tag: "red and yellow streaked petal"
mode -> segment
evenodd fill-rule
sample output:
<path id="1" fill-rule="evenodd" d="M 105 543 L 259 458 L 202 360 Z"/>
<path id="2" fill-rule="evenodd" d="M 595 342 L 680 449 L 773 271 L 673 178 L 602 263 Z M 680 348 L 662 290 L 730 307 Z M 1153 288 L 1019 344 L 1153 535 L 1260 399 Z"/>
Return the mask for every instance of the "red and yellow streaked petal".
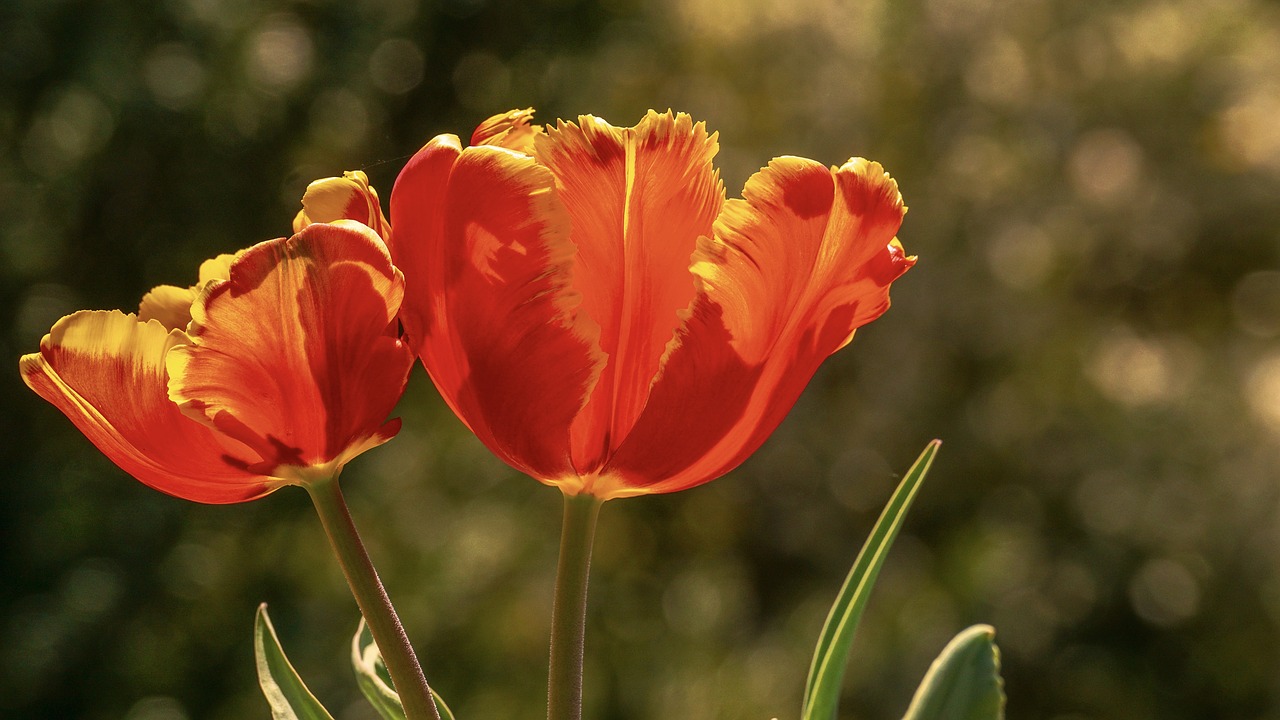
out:
<path id="1" fill-rule="evenodd" d="M 19 370 L 29 387 L 64 413 L 89 440 L 120 468 L 152 488 L 188 500 L 207 503 L 233 503 L 262 497 L 281 485 L 279 481 L 245 469 L 257 456 L 249 449 L 185 417 L 168 398 L 164 358 L 171 348 L 189 342 L 183 333 L 167 329 L 157 321 L 141 322 L 135 317 L 115 311 L 84 311 L 62 318 L 42 340 L 40 352 L 22 357 Z"/>
<path id="2" fill-rule="evenodd" d="M 580 297 L 571 290 L 572 247 L 567 218 L 556 200 L 552 174 L 527 155 L 491 145 L 463 149 L 455 136 L 440 136 L 432 140 L 409 162 L 399 176 L 392 197 L 392 256 L 410 279 L 402 319 L 414 345 L 445 400 L 486 445 L 513 466 L 542 480 L 573 472 L 568 453 L 570 427 L 598 375 L 603 360 L 597 345 L 598 328 L 579 312 Z"/>
<path id="3" fill-rule="evenodd" d="M 632 427 L 645 404 L 662 355 L 680 323 L 679 314 L 694 298 L 695 286 L 687 268 L 699 236 L 708 235 L 723 201 L 725 191 L 711 162 L 718 149 L 717 136 L 683 114 L 650 112 L 635 128 L 616 128 L 595 117 L 581 117 L 578 123 L 563 123 L 535 140 L 535 157 L 554 173 L 559 197 L 570 217 L 575 248 L 574 286 L 583 294 L 582 310 L 600 326 L 600 346 L 609 359 L 599 382 L 574 427 L 572 452 L 576 469 L 584 475 L 596 471 Z"/>
<path id="4" fill-rule="evenodd" d="M 303 209 L 298 213 L 293 222 L 294 233 L 299 232 L 309 224 L 318 223 L 329 223 L 344 219 L 355 220 L 371 228 L 385 241 L 389 237 L 390 227 L 382 211 L 378 194 L 369 184 L 367 175 L 361 171 L 346 171 L 343 176 L 319 179 L 309 184 L 302 199 Z"/>
<path id="5" fill-rule="evenodd" d="M 403 279 L 380 238 L 369 228 L 354 221 L 309 225 L 292 238 L 269 241 L 250 248 L 232 265 L 230 280 L 207 287 L 192 309 L 191 344 L 175 348 L 168 353 L 169 395 L 188 414 L 255 449 L 263 460 L 256 471 L 293 479 L 306 469 L 351 459 L 353 449 L 364 450 L 393 437 L 399 422 L 384 423 L 403 391 L 412 362 L 412 352 L 391 332 L 403 295 Z"/>
<path id="6" fill-rule="evenodd" d="M 647 408 L 604 474 L 615 482 L 605 493 L 668 492 L 706 482 L 736 467 L 768 437 L 787 413 L 822 361 L 849 341 L 855 329 L 878 317 L 889 306 L 889 284 L 914 264 L 894 237 L 905 211 L 895 183 L 878 164 L 856 159 L 835 171 L 801 158 L 780 158 L 749 180 L 742 201 L 729 201 L 717 221 L 714 240 L 701 242 L 692 268 L 699 279 L 699 293 L 664 364 Z"/>
<path id="7" fill-rule="evenodd" d="M 480 124 L 473 133 L 470 142 L 472 146 L 489 145 L 503 147 L 527 154 L 532 153 L 535 137 L 543 133 L 542 126 L 530 124 L 534 113 L 533 108 L 525 108 L 492 116 Z"/>

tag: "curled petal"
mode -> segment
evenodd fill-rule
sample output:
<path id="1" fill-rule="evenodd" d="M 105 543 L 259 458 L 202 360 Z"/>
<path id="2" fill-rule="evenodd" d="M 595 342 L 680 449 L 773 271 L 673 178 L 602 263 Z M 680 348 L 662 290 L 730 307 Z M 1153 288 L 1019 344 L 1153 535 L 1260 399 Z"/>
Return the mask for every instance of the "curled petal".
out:
<path id="1" fill-rule="evenodd" d="M 378 193 L 369 184 L 367 175 L 361 171 L 346 171 L 341 178 L 333 177 L 316 180 L 309 184 L 302 199 L 303 208 L 294 219 L 293 226 L 295 234 L 311 223 L 329 223 L 344 219 L 354 220 L 372 228 L 384 241 L 390 236 L 390 226 L 382 212 Z"/>
<path id="2" fill-rule="evenodd" d="M 183 333 L 167 329 L 157 321 L 144 322 L 119 312 L 84 311 L 62 318 L 42 340 L 40 352 L 22 357 L 20 364 L 21 375 L 29 387 L 64 413 L 89 440 L 120 468 L 152 488 L 184 499 L 207 503 L 231 503 L 259 498 L 281 485 L 279 480 L 245 469 L 257 456 L 252 450 L 183 416 L 168 398 L 164 360 L 168 351 L 189 341 Z"/>
<path id="3" fill-rule="evenodd" d="M 679 325 L 679 314 L 694 298 L 695 284 L 687 269 L 699 236 L 709 235 L 724 198 L 723 186 L 711 162 L 718 149 L 717 137 L 684 114 L 650 112 L 635 128 L 616 128 L 595 117 L 581 117 L 578 123 L 563 123 L 536 141 L 535 155 L 555 176 L 558 195 L 571 221 L 573 242 L 576 247 L 574 285 L 582 294 L 582 310 L 600 326 L 600 347 L 609 358 L 600 380 L 574 427 L 573 456 L 576 469 L 585 476 L 599 469 L 616 446 L 629 433 L 644 406 L 661 358 Z"/>
<path id="4" fill-rule="evenodd" d="M 530 124 L 534 113 L 533 107 L 520 110 L 515 110 L 492 116 L 480 124 L 473 133 L 471 140 L 472 146 L 489 145 L 503 147 L 527 154 L 532 153 L 535 137 L 543 133 L 542 126 Z"/>
<path id="5" fill-rule="evenodd" d="M 240 250 L 234 253 L 222 254 L 201 263 L 198 274 L 198 283 L 196 287 L 197 291 L 202 290 L 208 285 L 215 281 L 230 279 L 230 267 L 246 250 Z"/>
<path id="6" fill-rule="evenodd" d="M 572 245 L 568 238 L 568 220 L 554 199 L 553 176 L 527 155 L 491 145 L 462 149 L 456 136 L 441 136 L 432 140 L 409 162 L 399 176 L 392 196 L 393 256 L 410 279 L 402 318 L 409 336 L 442 396 L 483 442 L 510 464 L 542 480 L 573 474 L 568 452 L 569 428 L 598 375 L 602 359 L 596 343 L 598 329 L 577 310 L 581 299 L 571 290 Z"/>
<path id="7" fill-rule="evenodd" d="M 175 348 L 168 354 L 169 396 L 186 413 L 253 448 L 262 460 L 251 470 L 297 481 L 311 471 L 328 474 L 360 452 L 390 439 L 400 427 L 398 421 L 383 423 L 402 393 L 413 358 L 407 347 L 390 330 L 403 296 L 403 276 L 392 266 L 386 247 L 373 231 L 359 222 L 341 221 L 309 225 L 292 238 L 264 242 L 246 251 L 232 267 L 230 280 L 210 285 L 192 307 L 191 344 Z"/>
<path id="8" fill-rule="evenodd" d="M 605 473 L 615 479 L 615 494 L 674 491 L 708 481 L 736 467 L 768 437 L 789 410 L 822 361 L 849 341 L 856 328 L 878 317 L 889 306 L 889 284 L 914 264 L 894 237 L 905 211 L 896 184 L 878 164 L 856 158 L 837 170 L 800 158 L 779 158 L 748 181 L 742 201 L 728 201 L 716 223 L 714 239 L 701 241 L 692 267 L 700 288 L 675 342 L 670 347 L 647 408 Z"/>
<path id="9" fill-rule="evenodd" d="M 190 308 L 197 295 L 195 287 L 184 288 L 168 285 L 161 285 L 152 289 L 141 300 L 137 318 L 142 322 L 153 320 L 160 322 L 167 329 L 185 330 L 190 320 Z"/>
<path id="10" fill-rule="evenodd" d="M 155 287 L 143 297 L 139 308 L 138 319 L 143 322 L 155 319 L 169 329 L 185 330 L 191 320 L 190 309 L 202 289 L 212 282 L 229 278 L 230 264 L 241 254 L 222 254 L 203 262 L 200 267 L 197 284 L 187 288 L 165 285 Z"/>

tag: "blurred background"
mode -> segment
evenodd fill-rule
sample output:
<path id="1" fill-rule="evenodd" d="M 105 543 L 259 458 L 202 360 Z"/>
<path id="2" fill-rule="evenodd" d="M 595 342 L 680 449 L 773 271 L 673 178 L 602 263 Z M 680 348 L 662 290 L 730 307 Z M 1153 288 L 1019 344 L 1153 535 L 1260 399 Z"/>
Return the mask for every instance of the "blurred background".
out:
<path id="1" fill-rule="evenodd" d="M 608 720 L 795 718 L 812 647 L 832 597 L 894 484 L 931 437 L 946 442 L 878 584 L 852 652 L 841 718 L 899 718 L 930 661 L 955 631 L 978 621 L 997 626 L 1012 719 L 1280 718 L 1280 5 L 1262 0 L 897 0 L 363 0 L 7 0 L 0 9 L 0 351 L 11 367 L 0 382 L 0 717 L 150 720 L 268 718 L 254 675 L 250 632 L 255 605 L 266 600 L 294 664 L 340 720 L 370 720 L 350 673 L 348 652 L 357 614 L 304 493 L 290 488 L 247 506 L 201 507 L 146 489 L 110 464 L 56 411 L 22 386 L 15 367 L 59 316 L 81 308 L 132 308 L 152 285 L 193 283 L 199 260 L 286 233 L 307 181 L 363 168 L 386 198 L 407 155 L 441 131 L 463 135 L 492 113 L 532 105 L 543 122 L 590 113 L 630 126 L 649 108 L 685 110 L 721 133 L 719 162 L 730 196 L 771 156 L 794 153 L 837 165 L 853 154 L 880 160 L 898 180 L 910 210 L 899 237 L 920 264 L 894 286 L 894 307 L 825 365 L 781 428 L 756 456 L 726 478 L 681 494 L 610 503 L 601 515 L 588 631 L 587 717 Z M 561 498 L 492 458 L 444 406 L 419 368 L 403 401 L 401 437 L 352 464 L 343 476 L 350 504 L 433 683 L 463 720 L 543 717 L 546 646 Z"/>

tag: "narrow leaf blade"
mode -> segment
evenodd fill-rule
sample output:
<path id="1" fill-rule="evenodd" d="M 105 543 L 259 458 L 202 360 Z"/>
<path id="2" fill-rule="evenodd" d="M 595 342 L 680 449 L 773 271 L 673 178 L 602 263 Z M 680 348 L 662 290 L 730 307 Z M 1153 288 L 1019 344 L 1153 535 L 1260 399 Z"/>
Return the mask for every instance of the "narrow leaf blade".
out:
<path id="1" fill-rule="evenodd" d="M 822 630 L 809 670 L 802 709 L 802 720 L 834 720 L 850 646 L 870 594 L 886 556 L 904 521 L 905 516 L 941 445 L 940 440 L 933 440 L 927 446 L 895 490 L 856 559 L 837 596 Z"/>
<path id="2" fill-rule="evenodd" d="M 352 642 L 352 662 L 358 685 L 365 696 L 383 720 L 406 720 L 399 694 L 393 689 L 381 654 L 362 616 Z M 442 720 L 455 720 L 451 711 L 443 700 L 435 691 L 431 690 L 432 697 Z"/>
<path id="3" fill-rule="evenodd" d="M 903 720 L 1003 720 L 1005 700 L 1000 672 L 999 651 L 994 642 L 994 629 L 987 625 L 976 625 L 963 631 L 952 640 L 932 664 L 917 691 Z"/>
<path id="4" fill-rule="evenodd" d="M 259 606 L 256 614 L 254 635 L 255 657 L 260 687 L 271 708 L 273 720 L 333 720 L 330 714 L 309 690 L 285 655 L 267 612 L 267 607 L 264 603 Z"/>

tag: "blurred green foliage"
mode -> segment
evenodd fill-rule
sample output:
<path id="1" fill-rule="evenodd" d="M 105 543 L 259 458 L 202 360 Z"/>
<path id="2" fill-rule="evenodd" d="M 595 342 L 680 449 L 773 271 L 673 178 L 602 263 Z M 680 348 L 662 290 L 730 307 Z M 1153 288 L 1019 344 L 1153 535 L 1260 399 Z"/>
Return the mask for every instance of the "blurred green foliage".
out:
<path id="1" fill-rule="evenodd" d="M 386 198 L 405 157 L 439 131 L 463 135 L 488 114 L 533 104 L 543 121 L 589 113 L 629 126 L 650 107 L 684 109 L 722 133 L 719 163 L 731 193 L 772 156 L 791 152 L 838 164 L 854 153 L 884 162 L 911 206 L 900 238 L 921 263 L 894 287 L 894 307 L 824 366 L 784 425 L 756 456 L 726 478 L 682 494 L 609 503 L 600 521 L 588 638 L 587 713 L 601 720 L 795 718 L 809 656 L 829 602 L 899 473 L 932 436 L 947 442 L 886 567 L 854 646 L 842 710 L 846 718 L 899 718 L 930 661 L 954 632 L 976 621 L 997 626 L 1012 718 L 1280 718 L 1280 14 L 1268 0 L 737 0 L 273 0 L 7 0 L 0 11 L 0 349 L 15 365 L 59 316 L 80 308 L 132 308 L 153 284 L 193 282 L 199 260 L 285 233 L 307 181 L 363 167 Z M 267 600 L 299 672 L 341 720 L 370 719 L 345 660 L 356 613 L 303 492 L 286 490 L 251 505 L 206 508 L 144 489 L 102 458 L 60 414 L 24 389 L 14 368 L 1 385 L 0 716 L 18 718 L 221 720 L 268 716 L 253 677 L 253 608 Z M 403 403 L 404 432 L 344 473 L 349 500 L 432 681 L 462 719 L 537 718 L 543 713 L 546 645 L 560 496 L 494 461 L 449 413 L 419 370 Z"/>

